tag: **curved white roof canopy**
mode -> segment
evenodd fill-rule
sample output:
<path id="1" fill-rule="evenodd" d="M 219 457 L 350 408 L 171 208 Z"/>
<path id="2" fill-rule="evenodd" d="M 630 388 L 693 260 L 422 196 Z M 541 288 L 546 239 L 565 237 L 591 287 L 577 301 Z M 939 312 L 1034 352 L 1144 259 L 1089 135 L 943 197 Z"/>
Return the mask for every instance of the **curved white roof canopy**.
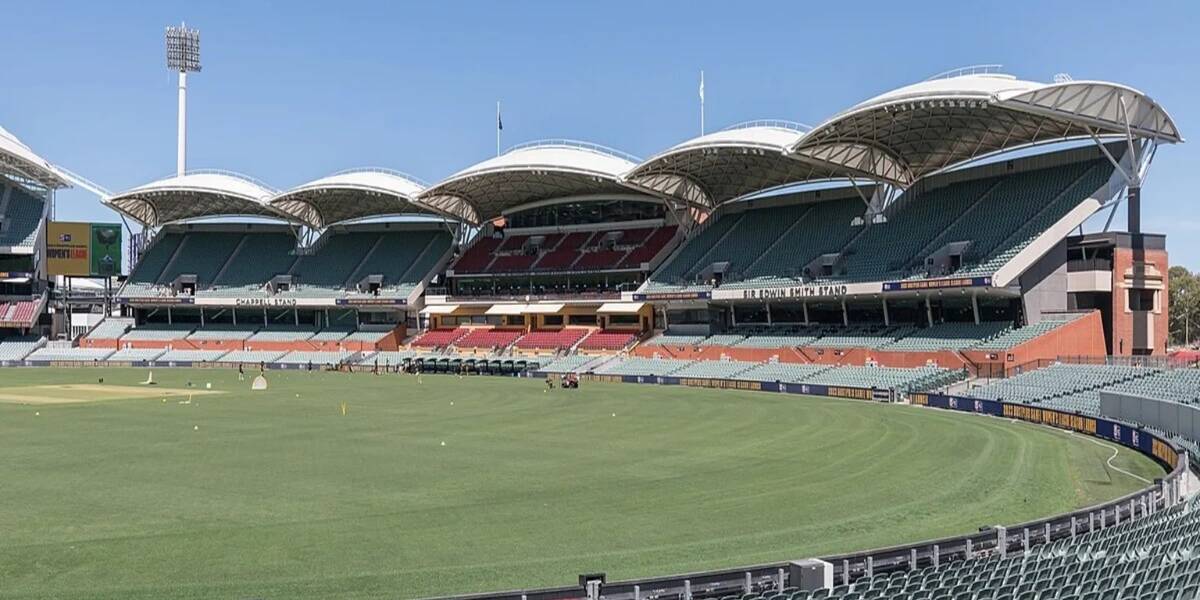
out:
<path id="1" fill-rule="evenodd" d="M 630 189 L 619 182 L 619 176 L 634 167 L 636 159 L 603 147 L 575 141 L 555 140 L 518 146 L 497 157 L 489 159 L 454 174 L 420 193 L 417 200 L 425 206 L 460 218 L 470 224 L 477 225 L 500 216 L 511 209 L 540 201 L 579 196 L 613 194 L 629 195 Z"/>
<path id="2" fill-rule="evenodd" d="M 264 184 L 234 173 L 218 171 L 190 171 L 181 176 L 172 176 L 119 193 L 102 200 L 103 203 L 145 225 L 154 227 L 195 218 L 227 216 L 259 216 L 286 219 L 289 217 L 271 208 L 267 202 L 277 193 Z"/>
<path id="3" fill-rule="evenodd" d="M 995 73 L 981 73 L 929 80 L 877 96 L 831 118 L 798 139 L 786 150 L 790 156 L 811 163 L 831 165 L 905 187 L 922 177 L 989 154 L 1037 143 L 1093 136 L 1125 135 L 1127 125 L 1134 136 L 1172 143 L 1183 141 L 1173 121 L 1159 105 L 1137 90 L 1116 83 L 1075 81 L 1044 84 Z"/>
<path id="4" fill-rule="evenodd" d="M 0 172 L 18 179 L 34 183 L 47 189 L 57 189 L 70 187 L 70 183 L 47 161 L 36 154 L 32 150 L 4 128 L 0 127 Z"/>
<path id="5" fill-rule="evenodd" d="M 395 171 L 374 168 L 347 171 L 328 176 L 280 193 L 269 201 L 270 206 L 313 228 L 322 229 L 337 223 L 358 219 L 403 214 L 427 214 L 453 216 L 423 205 L 416 198 L 426 186 L 414 177 Z"/>
<path id="6" fill-rule="evenodd" d="M 785 155 L 785 150 L 801 138 L 806 129 L 803 125 L 781 121 L 759 121 L 736 126 L 681 143 L 645 161 L 623 175 L 623 180 L 631 185 L 699 207 L 711 209 L 722 203 L 751 194 L 802 182 L 848 176 L 845 170 L 823 164 L 793 160 Z"/>

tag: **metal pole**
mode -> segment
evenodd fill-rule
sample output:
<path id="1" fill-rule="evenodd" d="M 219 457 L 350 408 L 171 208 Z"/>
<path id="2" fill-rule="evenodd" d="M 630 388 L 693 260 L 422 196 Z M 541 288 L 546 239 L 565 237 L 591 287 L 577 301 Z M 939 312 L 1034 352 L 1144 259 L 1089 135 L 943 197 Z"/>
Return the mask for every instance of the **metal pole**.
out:
<path id="1" fill-rule="evenodd" d="M 178 88 L 178 123 L 177 156 L 177 175 L 182 176 L 186 170 L 186 99 L 187 71 L 180 71 L 178 74 L 179 81 Z"/>

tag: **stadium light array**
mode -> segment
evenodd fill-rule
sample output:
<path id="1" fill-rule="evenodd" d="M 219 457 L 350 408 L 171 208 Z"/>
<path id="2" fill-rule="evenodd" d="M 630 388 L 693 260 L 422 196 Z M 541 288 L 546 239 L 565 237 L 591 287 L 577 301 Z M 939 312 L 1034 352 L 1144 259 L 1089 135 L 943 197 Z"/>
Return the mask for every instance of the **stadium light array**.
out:
<path id="1" fill-rule="evenodd" d="M 179 27 L 166 27 L 166 56 L 168 69 L 178 73 L 179 78 L 178 95 L 178 118 L 177 175 L 182 176 L 186 170 L 186 82 L 188 72 L 201 72 L 200 51 L 200 32 L 196 29 L 189 29 L 182 23 Z"/>
<path id="2" fill-rule="evenodd" d="M 183 25 L 176 27 L 166 27 L 166 53 L 168 69 L 178 73 L 195 72 L 200 72 L 202 68 L 200 60 L 200 32 L 196 29 L 191 29 Z"/>

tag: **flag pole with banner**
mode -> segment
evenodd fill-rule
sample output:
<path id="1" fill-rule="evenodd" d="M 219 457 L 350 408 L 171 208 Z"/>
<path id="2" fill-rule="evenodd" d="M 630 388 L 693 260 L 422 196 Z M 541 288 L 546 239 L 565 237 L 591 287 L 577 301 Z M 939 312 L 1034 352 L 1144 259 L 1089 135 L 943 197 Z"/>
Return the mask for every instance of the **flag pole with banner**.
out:
<path id="1" fill-rule="evenodd" d="M 501 138 L 503 127 L 501 112 L 501 106 L 499 101 L 497 101 L 497 132 L 496 155 L 500 157 L 501 151 Z"/>
<path id="2" fill-rule="evenodd" d="M 700 100 L 700 134 L 704 136 L 705 130 L 705 95 L 704 72 L 703 69 L 700 74 L 699 96 Z"/>

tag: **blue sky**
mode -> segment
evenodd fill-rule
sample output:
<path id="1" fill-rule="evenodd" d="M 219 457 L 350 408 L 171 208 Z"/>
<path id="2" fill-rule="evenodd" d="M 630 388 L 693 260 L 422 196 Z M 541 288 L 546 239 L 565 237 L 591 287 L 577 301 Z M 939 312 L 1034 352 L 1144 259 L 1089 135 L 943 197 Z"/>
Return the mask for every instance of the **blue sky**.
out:
<path id="1" fill-rule="evenodd" d="M 1200 5 L 1185 0 L 1166 2 L 871 2 L 563 1 L 311 2 L 120 0 L 101 2 L 63 0 L 6 5 L 0 52 L 5 58 L 6 89 L 0 96 L 0 124 L 40 154 L 113 190 L 126 189 L 174 171 L 176 86 L 164 65 L 163 27 L 183 21 L 202 30 L 204 72 L 189 82 L 189 167 L 235 169 L 281 189 L 360 165 L 391 167 L 432 182 L 495 154 L 495 102 L 503 101 L 505 146 L 545 137 L 589 140 L 644 157 L 698 134 L 698 76 L 705 70 L 707 122 L 710 130 L 753 119 L 780 118 L 813 124 L 863 99 L 956 67 L 996 62 L 1023 78 L 1049 82 L 1056 73 L 1126 83 L 1147 93 L 1170 111 L 1186 138 L 1200 135 L 1196 58 L 1200 56 Z M 1161 148 L 1143 192 L 1145 230 L 1167 233 L 1174 263 L 1200 269 L 1200 220 L 1192 196 L 1200 151 L 1194 143 Z M 115 217 L 86 192 L 69 191 L 60 196 L 59 219 L 108 221 Z M 1127 34 L 1118 29 L 1131 21 L 1137 26 Z"/>

